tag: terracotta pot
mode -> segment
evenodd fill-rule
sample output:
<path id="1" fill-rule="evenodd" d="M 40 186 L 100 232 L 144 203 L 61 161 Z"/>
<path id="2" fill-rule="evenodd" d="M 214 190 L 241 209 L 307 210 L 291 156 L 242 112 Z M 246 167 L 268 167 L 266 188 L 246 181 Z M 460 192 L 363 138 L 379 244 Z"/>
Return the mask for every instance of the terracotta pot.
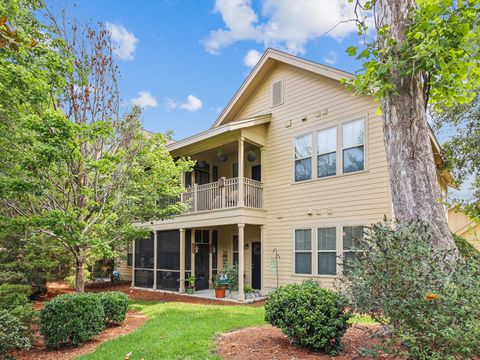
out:
<path id="1" fill-rule="evenodd" d="M 215 288 L 215 294 L 216 298 L 225 298 L 225 296 L 226 288 L 224 287 L 220 288 Z"/>

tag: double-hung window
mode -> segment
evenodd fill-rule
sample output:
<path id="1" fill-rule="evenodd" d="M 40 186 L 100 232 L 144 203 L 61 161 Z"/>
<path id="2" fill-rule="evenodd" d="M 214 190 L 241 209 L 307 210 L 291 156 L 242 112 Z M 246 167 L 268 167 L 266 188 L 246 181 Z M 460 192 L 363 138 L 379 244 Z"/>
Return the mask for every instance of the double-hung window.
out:
<path id="1" fill-rule="evenodd" d="M 312 274 L 312 229 L 296 229 L 295 232 L 295 274 Z"/>
<path id="2" fill-rule="evenodd" d="M 307 134 L 295 138 L 295 181 L 301 181 L 308 180 L 312 178 L 312 134 Z"/>
<path id="3" fill-rule="evenodd" d="M 343 173 L 349 173 L 359 171 L 364 169 L 364 152 L 365 148 L 364 143 L 365 140 L 364 119 L 354 121 L 343 124 L 342 132 L 343 130 Z"/>
<path id="4" fill-rule="evenodd" d="M 325 130 L 318 131 L 317 136 L 317 175 L 319 178 L 329 176 L 336 175 L 336 159 L 337 139 L 337 135 L 336 126 Z"/>
<path id="5" fill-rule="evenodd" d="M 317 245 L 318 271 L 318 275 L 336 275 L 336 227 L 329 227 L 327 228 L 317 228 Z"/>
<path id="6" fill-rule="evenodd" d="M 238 265 L 239 261 L 239 240 L 238 235 L 233 235 L 232 240 L 232 247 L 233 261 L 233 265 Z"/>
<path id="7" fill-rule="evenodd" d="M 362 240 L 364 236 L 364 226 L 344 226 L 343 229 L 343 255 L 344 261 L 348 268 L 348 260 L 357 257 L 361 252 L 358 248 L 358 241 Z"/>

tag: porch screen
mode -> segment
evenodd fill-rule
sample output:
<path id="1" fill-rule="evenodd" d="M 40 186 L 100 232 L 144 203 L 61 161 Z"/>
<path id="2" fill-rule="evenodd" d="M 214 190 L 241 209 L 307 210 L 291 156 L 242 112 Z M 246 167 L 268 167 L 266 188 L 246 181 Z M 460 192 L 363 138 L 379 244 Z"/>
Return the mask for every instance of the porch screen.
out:
<path id="1" fill-rule="evenodd" d="M 135 258 L 134 281 L 134 285 L 137 287 L 153 288 L 153 280 L 154 258 L 154 245 L 153 232 L 148 239 L 135 240 Z"/>
<path id="2" fill-rule="evenodd" d="M 171 230 L 167 231 L 157 231 L 157 289 L 172 290 L 178 291 L 179 287 L 180 273 L 180 232 L 177 230 Z"/>

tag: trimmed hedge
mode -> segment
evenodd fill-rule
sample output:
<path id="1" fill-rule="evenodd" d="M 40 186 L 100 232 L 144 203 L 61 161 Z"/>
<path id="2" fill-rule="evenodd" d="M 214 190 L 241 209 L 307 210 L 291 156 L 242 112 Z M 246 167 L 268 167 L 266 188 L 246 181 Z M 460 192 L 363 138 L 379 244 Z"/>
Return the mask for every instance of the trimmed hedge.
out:
<path id="1" fill-rule="evenodd" d="M 126 315 L 128 308 L 128 297 L 126 294 L 119 292 L 101 292 L 94 295 L 100 300 L 103 307 L 105 316 L 105 325 L 110 326 L 120 324 L 125 320 Z"/>
<path id="2" fill-rule="evenodd" d="M 0 310 L 0 359 L 9 358 L 8 352 L 16 349 L 23 350 L 30 348 L 31 345 L 30 340 L 30 334 L 28 325 L 24 324 L 18 317 L 5 310 Z"/>
<path id="3" fill-rule="evenodd" d="M 99 297 L 93 294 L 79 293 L 69 294 L 59 296 L 46 303 L 40 314 L 40 333 L 44 336 L 45 344 L 48 349 L 56 349 L 71 345 L 78 346 L 101 332 L 104 328 L 105 313 Z"/>
<path id="4" fill-rule="evenodd" d="M 342 338 L 349 326 L 348 320 L 352 316 L 346 309 L 348 301 L 344 296 L 329 290 L 321 288 L 316 281 L 311 280 L 298 284 L 290 284 L 279 288 L 273 291 L 265 306 L 265 318 L 268 323 L 279 328 L 290 340 L 293 344 L 307 348 L 313 351 L 336 355 L 343 349 Z"/>

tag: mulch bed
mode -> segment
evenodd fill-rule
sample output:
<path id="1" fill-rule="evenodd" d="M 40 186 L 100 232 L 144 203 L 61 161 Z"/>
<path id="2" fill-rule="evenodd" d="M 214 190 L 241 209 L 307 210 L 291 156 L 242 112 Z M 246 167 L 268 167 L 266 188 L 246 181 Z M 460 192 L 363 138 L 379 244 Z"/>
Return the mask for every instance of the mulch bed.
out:
<path id="1" fill-rule="evenodd" d="M 129 333 L 140 327 L 146 320 L 146 316 L 139 312 L 129 311 L 124 322 L 121 326 L 108 328 L 88 342 L 79 347 L 71 347 L 58 350 L 48 351 L 45 347 L 43 339 L 36 328 L 34 332 L 33 346 L 30 350 L 21 352 L 19 351 L 12 354 L 19 360 L 28 360 L 32 359 L 39 360 L 66 360 L 73 359 L 81 355 L 93 352 L 101 343 Z"/>
<path id="2" fill-rule="evenodd" d="M 324 360 L 328 359 L 339 360 L 366 359 L 360 356 L 359 351 L 362 347 L 372 347 L 375 343 L 370 337 L 369 331 L 375 328 L 372 326 L 364 326 L 356 325 L 347 330 L 343 340 L 345 348 L 343 352 L 335 357 L 327 355 L 314 353 L 305 349 L 296 347 L 291 345 L 287 337 L 281 333 L 279 329 L 268 325 L 264 326 L 246 328 L 238 330 L 222 335 L 217 338 L 216 345 L 217 352 L 223 359 L 230 360 L 256 360 L 260 359 L 265 360 Z M 377 359 L 395 359 L 395 357 L 384 354 L 375 358 Z"/>

